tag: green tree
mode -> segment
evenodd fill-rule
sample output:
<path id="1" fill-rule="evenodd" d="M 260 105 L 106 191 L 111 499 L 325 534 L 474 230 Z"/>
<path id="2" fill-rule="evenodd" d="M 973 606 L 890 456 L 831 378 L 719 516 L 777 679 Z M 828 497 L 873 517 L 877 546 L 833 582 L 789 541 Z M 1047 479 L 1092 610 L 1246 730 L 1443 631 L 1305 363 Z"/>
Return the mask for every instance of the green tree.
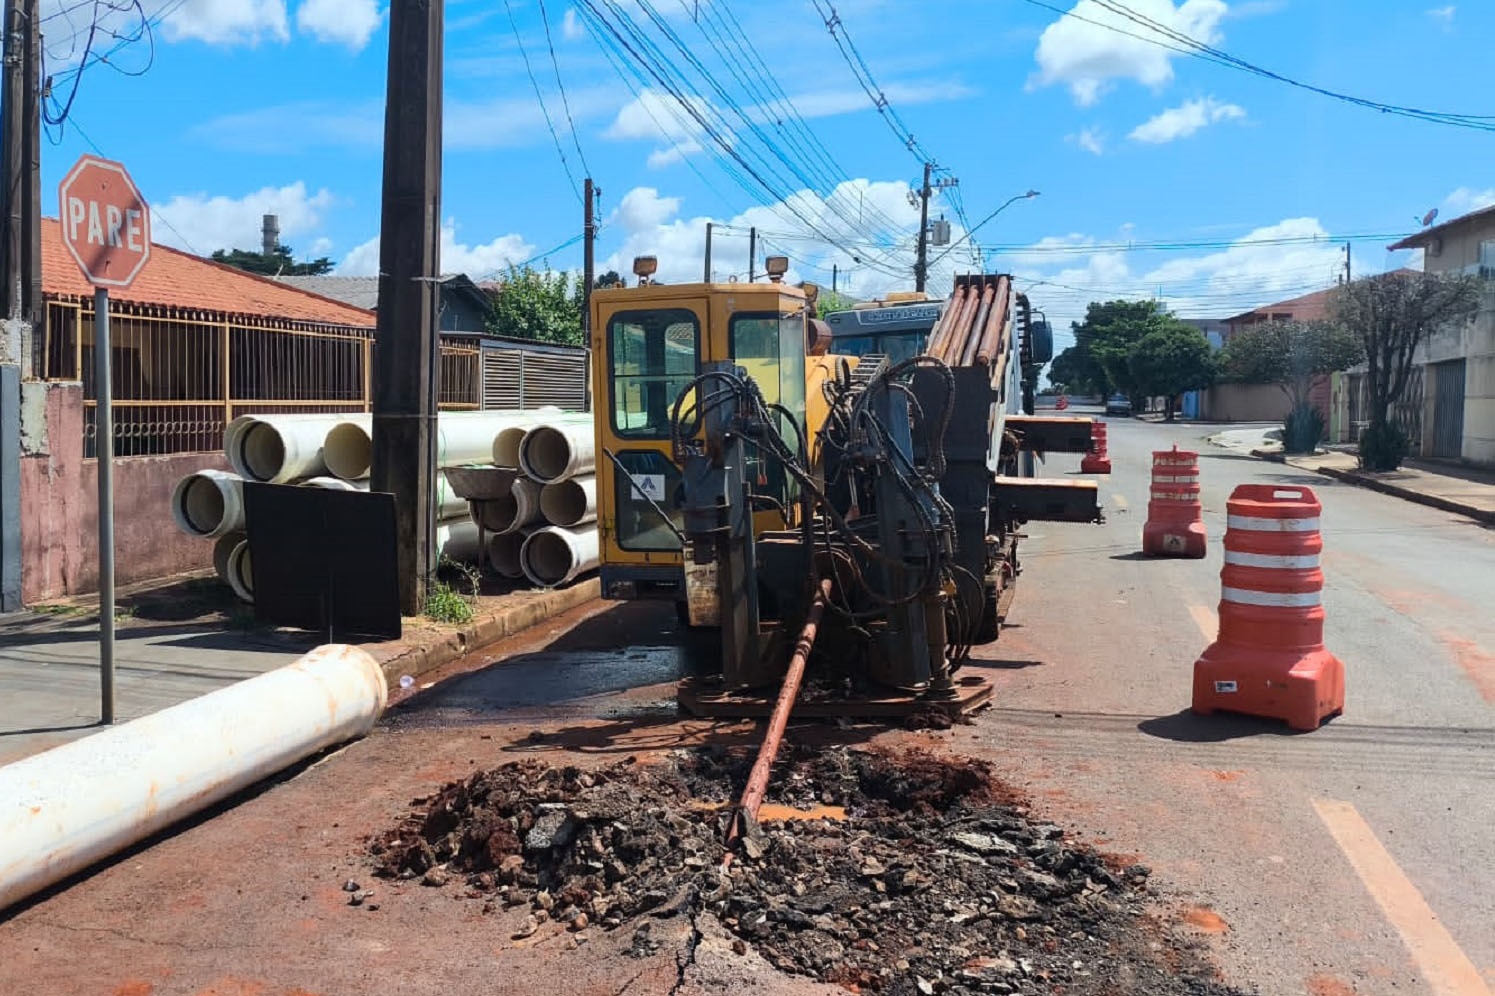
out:
<path id="1" fill-rule="evenodd" d="M 1131 346 L 1127 355 L 1127 369 L 1132 390 L 1147 396 L 1162 396 L 1165 400 L 1165 419 L 1174 420 L 1176 398 L 1187 391 L 1207 387 L 1214 380 L 1215 364 L 1212 347 L 1201 331 L 1166 315 L 1161 323 Z"/>
<path id="2" fill-rule="evenodd" d="M 238 249 L 216 250 L 210 255 L 213 261 L 253 273 L 270 276 L 291 276 L 322 275 L 330 272 L 335 264 L 328 258 L 323 257 L 298 263 L 294 259 L 291 247 L 281 244 L 271 253 L 256 252 Z"/>
<path id="3" fill-rule="evenodd" d="M 624 279 L 614 270 L 610 270 L 594 278 L 594 289 L 606 289 L 626 286 Z"/>
<path id="4" fill-rule="evenodd" d="M 1076 394 L 1104 393 L 1106 387 L 1103 374 L 1090 358 L 1087 351 L 1081 345 L 1073 345 L 1063 350 L 1055 356 L 1050 366 L 1048 375 L 1050 383 L 1055 389 Z"/>
<path id="5" fill-rule="evenodd" d="M 1324 418 L 1309 401 L 1310 392 L 1316 379 L 1354 365 L 1363 357 L 1363 348 L 1359 338 L 1341 325 L 1327 321 L 1272 321 L 1254 325 L 1232 336 L 1222 352 L 1221 367 L 1226 377 L 1248 383 L 1277 384 L 1290 399 L 1290 409 L 1284 427 L 1284 449 L 1290 453 L 1312 452 L 1323 438 Z"/>
<path id="6" fill-rule="evenodd" d="M 824 319 L 830 313 L 850 310 L 855 303 L 855 299 L 836 291 L 822 288 L 817 299 L 816 318 Z"/>
<path id="7" fill-rule="evenodd" d="M 1072 324 L 1077 351 L 1064 369 L 1072 370 L 1078 378 L 1103 394 L 1124 393 L 1132 399 L 1134 408 L 1142 410 L 1147 392 L 1134 380 L 1129 359 L 1132 347 L 1149 333 L 1163 328 L 1175 321 L 1156 300 L 1136 301 L 1114 300 L 1106 302 L 1092 302 L 1088 305 L 1085 321 Z"/>
<path id="8" fill-rule="evenodd" d="M 1402 398 L 1413 375 L 1415 351 L 1433 332 L 1444 327 L 1457 327 L 1471 320 L 1478 311 L 1484 283 L 1472 275 L 1392 272 L 1352 282 L 1339 288 L 1334 305 L 1335 319 L 1359 339 L 1368 369 L 1369 425 L 1360 442 L 1360 466 L 1370 470 L 1394 470 L 1405 456 L 1411 440 L 1389 418 L 1390 407 Z"/>
<path id="9" fill-rule="evenodd" d="M 487 324 L 488 331 L 501 335 L 569 345 L 584 345 L 581 320 L 583 279 L 573 279 L 563 271 L 537 270 L 527 265 L 521 268 L 510 267 L 492 296 L 492 308 Z"/>

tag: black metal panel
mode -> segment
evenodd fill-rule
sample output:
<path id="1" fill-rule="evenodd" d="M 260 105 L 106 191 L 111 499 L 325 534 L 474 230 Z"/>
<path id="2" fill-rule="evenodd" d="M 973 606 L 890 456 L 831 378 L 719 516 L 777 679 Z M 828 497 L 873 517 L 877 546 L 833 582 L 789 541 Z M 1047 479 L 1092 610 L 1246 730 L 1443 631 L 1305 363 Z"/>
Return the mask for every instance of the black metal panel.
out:
<path id="1" fill-rule="evenodd" d="M 998 477 L 994 479 L 991 500 L 993 517 L 1021 522 L 1030 521 L 1101 522 L 1102 516 L 1098 502 L 1097 482 L 1090 480 L 1064 480 Z"/>
<path id="2" fill-rule="evenodd" d="M 1091 445 L 1091 428 L 1094 420 L 1088 417 L 1063 416 L 1008 415 L 1005 425 L 1018 436 L 1020 450 L 1031 452 L 1058 453 L 1089 453 Z"/>
<path id="3" fill-rule="evenodd" d="M 614 566 L 602 565 L 600 569 L 600 581 L 603 598 L 615 600 L 651 599 L 681 601 L 685 598 L 684 571 L 679 565 L 630 565 Z"/>
<path id="4" fill-rule="evenodd" d="M 283 485 L 246 483 L 243 490 L 255 595 L 255 615 L 259 622 L 317 631 L 334 641 L 352 635 L 399 638 L 401 627 L 395 536 L 395 502 L 393 494 L 336 491 Z"/>

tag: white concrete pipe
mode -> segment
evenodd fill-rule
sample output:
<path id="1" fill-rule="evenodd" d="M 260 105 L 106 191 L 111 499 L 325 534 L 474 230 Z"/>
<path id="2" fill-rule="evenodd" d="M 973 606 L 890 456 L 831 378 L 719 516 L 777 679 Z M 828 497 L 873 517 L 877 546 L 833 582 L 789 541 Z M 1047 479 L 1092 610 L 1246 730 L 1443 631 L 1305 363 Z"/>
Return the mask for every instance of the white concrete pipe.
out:
<path id="1" fill-rule="evenodd" d="M 236 418 L 225 433 L 225 454 L 237 473 L 248 480 L 280 484 L 326 472 L 323 451 L 324 441 L 331 430 L 342 423 L 366 424 L 370 417 L 366 413 L 335 414 L 253 415 Z"/>
<path id="2" fill-rule="evenodd" d="M 117 853 L 135 843 L 327 747 L 368 734 L 387 703 L 386 681 L 376 661 L 355 646 L 333 645 L 316 648 L 294 663 L 0 768 L 0 910 Z"/>
<path id="3" fill-rule="evenodd" d="M 516 579 L 523 577 L 524 573 L 521 563 L 521 550 L 524 543 L 533 530 L 527 526 L 511 531 L 492 535 L 488 537 L 487 551 L 489 564 L 495 573 L 505 578 Z"/>
<path id="4" fill-rule="evenodd" d="M 540 502 L 543 517 L 549 524 L 569 527 L 595 521 L 596 511 L 595 477 L 591 475 L 582 475 L 559 482 L 544 485 L 541 491 Z"/>
<path id="5" fill-rule="evenodd" d="M 540 498 L 543 485 L 536 481 L 523 477 L 515 478 L 510 490 L 516 502 L 516 511 L 511 528 L 518 528 L 530 525 L 543 524 L 543 515 Z"/>
<path id="6" fill-rule="evenodd" d="M 571 477 L 594 472 L 595 430 L 589 420 L 586 424 L 577 423 L 549 422 L 538 425 L 526 434 L 520 445 L 519 456 L 520 466 L 527 475 L 544 483 L 554 483 Z"/>
<path id="7" fill-rule="evenodd" d="M 460 466 L 470 464 L 488 464 L 493 458 L 497 434 L 506 428 L 526 423 L 533 423 L 542 418 L 574 418 L 563 413 L 534 410 L 507 411 L 445 412 L 439 414 L 437 425 L 437 467 Z M 356 426 L 339 426 L 328 431 L 324 445 L 327 471 L 346 479 L 357 479 L 369 476 L 372 456 L 372 425 L 360 423 Z"/>
<path id="8" fill-rule="evenodd" d="M 496 533 L 507 533 L 513 529 L 517 504 L 511 492 L 496 498 L 470 502 L 470 513 L 473 520 L 481 524 L 485 530 Z"/>
<path id="9" fill-rule="evenodd" d="M 247 537 L 232 548 L 225 561 L 225 577 L 233 591 L 242 601 L 252 604 L 254 600 L 253 589 L 252 567 L 249 544 Z"/>
<path id="10" fill-rule="evenodd" d="M 175 486 L 171 500 L 172 515 L 177 526 L 186 534 L 208 538 L 219 538 L 229 533 L 244 530 L 245 518 L 242 490 L 243 479 L 234 474 L 210 469 L 205 469 L 185 476 Z"/>
<path id="11" fill-rule="evenodd" d="M 526 538 L 521 548 L 520 562 L 525 576 L 537 586 L 550 587 L 565 584 L 582 572 L 596 567 L 598 563 L 598 534 L 594 525 L 575 528 L 545 526 L 536 530 Z"/>
<path id="12" fill-rule="evenodd" d="M 460 563 L 473 563 L 479 561 L 482 553 L 479 547 L 479 531 L 476 523 L 468 519 L 460 519 L 437 524 L 436 547 L 441 557 Z"/>
<path id="13" fill-rule="evenodd" d="M 493 445 L 493 464 L 500 467 L 519 468 L 519 453 L 523 438 L 532 429 L 541 424 L 576 424 L 593 425 L 593 416 L 588 413 L 565 413 L 553 408 L 539 409 L 540 415 L 502 429 L 495 437 Z"/>
<path id="14" fill-rule="evenodd" d="M 235 547 L 247 541 L 247 535 L 243 532 L 234 532 L 225 534 L 216 540 L 213 549 L 213 562 L 215 571 L 219 579 L 227 583 L 228 579 L 228 560 Z"/>

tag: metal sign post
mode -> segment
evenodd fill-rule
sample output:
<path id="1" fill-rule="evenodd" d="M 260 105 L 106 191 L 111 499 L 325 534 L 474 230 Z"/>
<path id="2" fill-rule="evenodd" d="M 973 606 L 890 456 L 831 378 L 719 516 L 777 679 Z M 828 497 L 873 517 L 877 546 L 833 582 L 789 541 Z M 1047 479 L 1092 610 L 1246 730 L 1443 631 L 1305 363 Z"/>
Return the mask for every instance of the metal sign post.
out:
<path id="1" fill-rule="evenodd" d="M 98 482 L 98 569 L 100 648 L 101 722 L 108 725 L 116 719 L 114 649 L 115 626 L 114 513 L 112 477 L 113 440 L 111 350 L 109 320 L 109 287 L 127 288 L 146 263 L 150 253 L 150 218 L 148 206 L 122 164 L 85 155 L 66 175 L 59 188 L 59 217 L 64 245 L 94 287 L 95 417 L 95 452 Z"/>

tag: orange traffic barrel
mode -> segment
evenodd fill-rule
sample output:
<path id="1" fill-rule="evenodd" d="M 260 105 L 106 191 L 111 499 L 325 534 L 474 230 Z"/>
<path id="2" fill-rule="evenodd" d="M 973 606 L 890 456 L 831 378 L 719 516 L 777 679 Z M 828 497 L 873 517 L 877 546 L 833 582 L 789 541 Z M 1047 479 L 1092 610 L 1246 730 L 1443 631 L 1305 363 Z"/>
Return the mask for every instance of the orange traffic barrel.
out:
<path id="1" fill-rule="evenodd" d="M 1091 424 L 1091 450 L 1082 459 L 1080 468 L 1082 473 L 1110 474 L 1112 470 L 1107 448 L 1107 425 L 1104 421 L 1093 420 Z"/>
<path id="2" fill-rule="evenodd" d="M 1168 451 L 1154 451 L 1148 516 L 1143 531 L 1143 553 L 1150 556 L 1171 556 L 1202 558 L 1206 555 L 1207 536 L 1203 522 L 1200 493 L 1198 452 L 1180 450 L 1176 444 Z"/>
<path id="3" fill-rule="evenodd" d="M 1324 647 L 1320 523 L 1321 505 L 1310 488 L 1243 485 L 1236 488 L 1228 501 L 1218 636 L 1194 665 L 1192 710 L 1201 714 L 1228 711 L 1281 719 L 1294 729 L 1314 730 L 1325 718 L 1343 713 L 1345 667 Z"/>

